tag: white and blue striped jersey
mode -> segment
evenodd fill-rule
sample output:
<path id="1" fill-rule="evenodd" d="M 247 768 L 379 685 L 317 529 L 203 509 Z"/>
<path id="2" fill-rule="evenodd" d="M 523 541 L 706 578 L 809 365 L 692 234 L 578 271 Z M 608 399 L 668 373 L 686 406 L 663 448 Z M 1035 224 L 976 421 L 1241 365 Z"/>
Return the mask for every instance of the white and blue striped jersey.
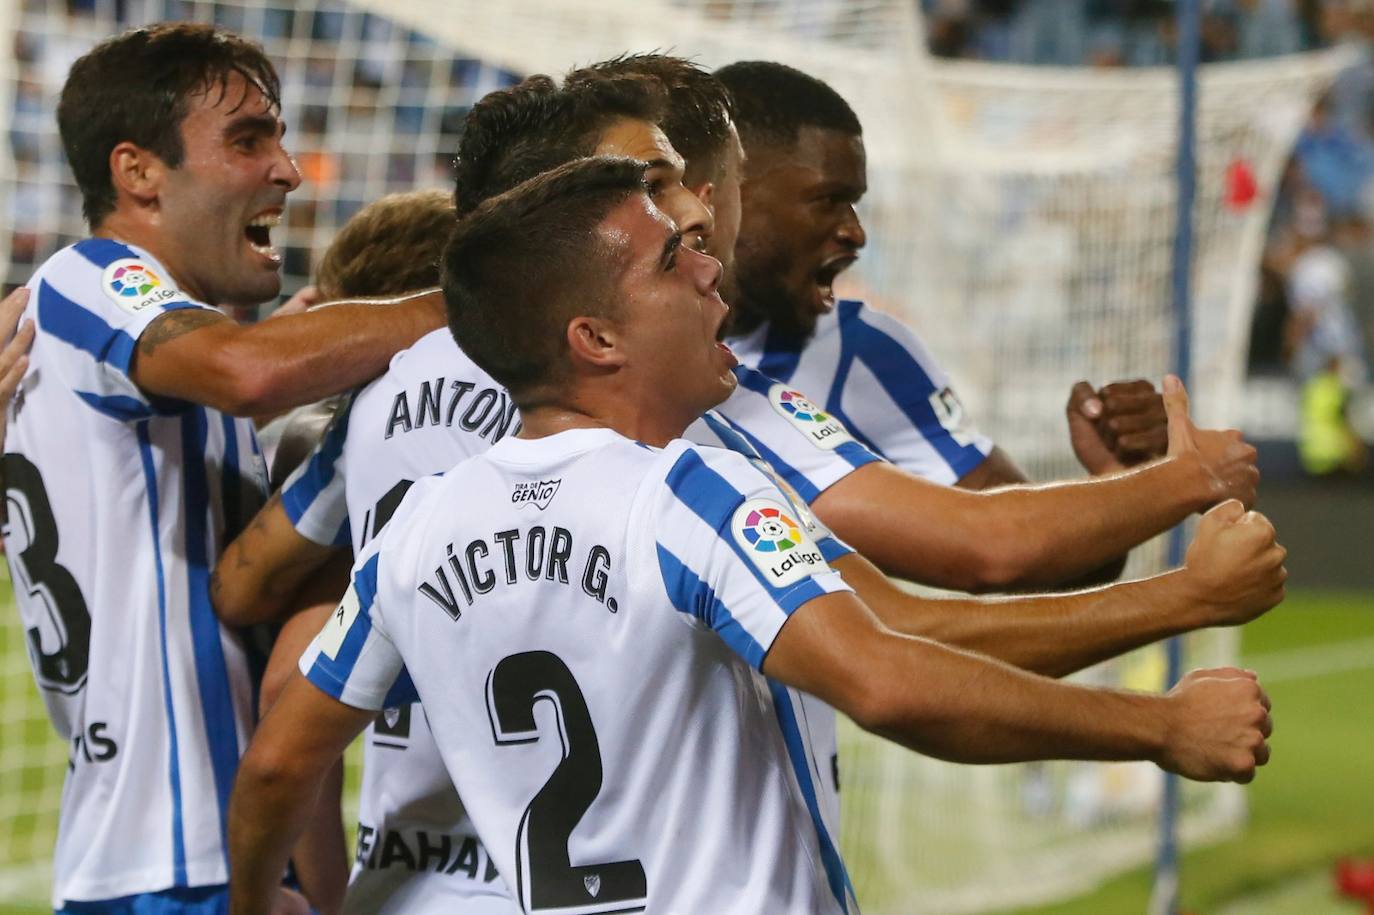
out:
<path id="1" fill-rule="evenodd" d="M 250 423 L 191 403 L 149 398 L 128 375 L 138 338 L 158 316 L 176 308 L 206 308 L 174 287 L 168 272 L 147 253 L 108 239 L 88 239 L 55 254 L 33 275 L 28 313 L 38 327 L 28 371 L 13 402 L 3 464 L 7 501 L 6 552 L 38 686 L 55 728 L 71 745 L 55 855 L 54 907 L 70 900 L 100 900 L 167 889 L 227 883 L 225 812 L 240 753 L 251 727 L 252 693 L 248 654 L 238 635 L 221 627 L 208 600 L 209 571 L 222 546 L 260 506 L 267 481 Z"/>
<path id="2" fill-rule="evenodd" d="M 953 391 L 950 380 L 915 334 L 901 323 L 854 300 L 841 300 L 831 312 L 820 317 L 811 338 L 800 339 L 775 332 L 767 323 L 748 334 L 727 341 L 741 362 L 786 385 L 772 394 L 775 408 L 803 422 L 824 425 L 817 415 L 838 420 L 857 441 L 903 469 L 937 483 L 952 485 L 979 465 L 991 451 L 994 443 L 972 426 Z M 797 391 L 821 398 L 813 402 Z"/>
<path id="3" fill-rule="evenodd" d="M 460 350 L 447 330 L 440 328 L 393 358 L 389 371 L 358 393 L 307 461 L 283 487 L 283 504 L 301 534 L 321 544 L 352 542 L 356 554 L 385 523 L 413 481 L 445 471 L 518 429 L 518 416 L 503 389 Z M 419 705 L 391 707 L 366 734 L 356 857 L 344 908 L 353 914 L 449 907 L 459 898 L 473 915 L 504 915 L 516 909 L 454 792 Z M 790 456 L 789 474 L 774 479 L 783 488 L 796 482 L 816 492 L 873 458 L 860 448 L 849 457 L 817 449 L 773 413 L 766 400 L 746 391 L 731 400 L 734 415 L 760 414 L 764 440 L 777 442 L 774 452 Z M 821 765 L 815 775 L 820 804 L 833 835 L 838 833 L 838 802 L 834 760 L 837 751 L 833 711 L 810 696 L 789 690 L 795 713 Z M 740 428 L 713 410 L 687 432 L 689 440 L 737 451 L 771 473 Z M 803 502 L 792 494 L 795 513 L 804 520 L 828 563 L 850 551 L 816 522 Z"/>
<path id="4" fill-rule="evenodd" d="M 412 486 L 390 523 L 358 556 L 351 588 L 300 664 L 313 684 L 354 707 L 381 710 L 406 672 L 422 702 L 445 766 L 487 847 L 524 911 L 843 912 L 853 892 L 821 815 L 812 774 L 817 769 L 785 695 L 758 672 L 769 648 L 790 614 L 818 596 L 847 589 L 793 516 L 784 495 L 741 455 L 679 441 L 655 450 L 604 429 L 578 429 L 535 440 L 509 437 L 450 471 Z"/>

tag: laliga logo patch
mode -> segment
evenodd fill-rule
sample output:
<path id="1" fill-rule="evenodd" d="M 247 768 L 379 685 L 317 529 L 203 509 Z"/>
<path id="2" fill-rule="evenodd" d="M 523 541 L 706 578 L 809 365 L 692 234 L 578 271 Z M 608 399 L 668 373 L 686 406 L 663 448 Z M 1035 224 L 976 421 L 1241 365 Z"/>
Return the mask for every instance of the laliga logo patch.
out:
<path id="1" fill-rule="evenodd" d="M 770 499 L 750 499 L 735 510 L 732 520 L 732 531 L 737 543 L 760 571 L 771 587 L 785 587 L 829 568 L 823 556 L 801 527 L 780 504 Z"/>
<path id="2" fill-rule="evenodd" d="M 818 521 L 810 507 L 791 484 L 775 471 L 773 467 L 759 458 L 750 458 L 750 463 L 773 482 L 787 499 L 788 505 L 799 522 L 813 540 L 831 536 L 832 532 Z"/>
<path id="3" fill-rule="evenodd" d="M 945 387 L 929 395 L 929 401 L 936 418 L 954 441 L 960 445 L 966 447 L 974 443 L 966 422 L 966 418 L 961 404 L 951 388 Z"/>
<path id="4" fill-rule="evenodd" d="M 787 388 L 781 384 L 774 384 L 769 391 L 769 400 L 775 410 L 810 440 L 818 448 L 833 450 L 843 444 L 853 440 L 842 423 L 834 417 L 824 412 L 815 404 L 799 392 Z"/>
<path id="5" fill-rule="evenodd" d="M 102 287 L 108 297 L 122 308 L 133 314 L 137 314 L 149 308 L 177 297 L 177 291 L 168 285 L 149 267 L 141 261 L 131 258 L 124 258 L 115 261 L 105 268 L 102 275 Z"/>
<path id="6" fill-rule="evenodd" d="M 537 506 L 540 510 L 546 509 L 556 494 L 561 484 L 561 478 L 554 480 L 516 483 L 511 496 L 511 502 L 519 507 L 525 507 L 531 505 Z"/>
<path id="7" fill-rule="evenodd" d="M 360 603 L 355 589 L 351 583 L 340 604 L 326 622 L 316 640 L 321 652 L 335 661 L 346 636 L 360 610 Z"/>

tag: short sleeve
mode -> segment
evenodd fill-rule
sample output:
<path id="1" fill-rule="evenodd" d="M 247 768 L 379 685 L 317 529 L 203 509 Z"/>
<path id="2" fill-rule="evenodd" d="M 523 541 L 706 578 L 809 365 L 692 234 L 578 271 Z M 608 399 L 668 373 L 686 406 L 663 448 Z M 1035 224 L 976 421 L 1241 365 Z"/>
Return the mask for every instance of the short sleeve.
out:
<path id="1" fill-rule="evenodd" d="M 346 546 L 353 543 L 347 508 L 344 467 L 344 449 L 352 407 L 351 398 L 334 419 L 311 454 L 287 479 L 282 488 L 281 498 L 283 507 L 292 524 L 300 535 L 322 546 Z"/>
<path id="2" fill-rule="evenodd" d="M 331 697 L 356 708 L 378 711 L 415 698 L 399 652 L 385 632 L 378 600 L 378 569 L 380 554 L 374 542 L 355 565 L 349 587 L 340 603 L 301 658 L 298 666 L 309 681 Z"/>
<path id="3" fill-rule="evenodd" d="M 732 448 L 727 441 L 732 434 L 747 442 L 808 503 L 857 468 L 881 459 L 849 432 L 843 421 L 815 404 L 802 393 L 743 365 L 735 369 L 738 384 L 731 397 L 687 431 L 687 437 L 694 442 L 714 445 L 713 438 Z M 723 420 L 729 431 L 719 428 Z"/>
<path id="4" fill-rule="evenodd" d="M 807 602 L 828 593 L 851 590 L 833 570 L 782 492 L 743 456 L 718 449 L 688 447 L 678 456 L 655 492 L 649 517 L 663 585 L 674 608 L 714 630 L 728 646 L 753 667 L 760 668 L 771 645 L 789 616 Z"/>
<path id="5" fill-rule="evenodd" d="M 136 421 L 155 415 L 178 412 L 186 407 L 179 401 L 151 398 L 136 385 L 130 374 L 137 342 L 148 326 L 167 312 L 183 309 L 214 310 L 179 291 L 163 267 L 133 248 L 108 239 L 87 239 L 54 256 L 31 284 L 40 331 L 57 343 L 51 365 L 83 403 L 115 420 Z"/>
<path id="6" fill-rule="evenodd" d="M 992 451 L 993 442 L 974 427 L 954 391 L 949 377 L 914 333 L 901 322 L 851 301 L 842 303 L 839 327 L 847 371 L 836 382 L 828 403 L 874 451 L 909 472 L 940 484 L 951 485 L 981 464 Z"/>

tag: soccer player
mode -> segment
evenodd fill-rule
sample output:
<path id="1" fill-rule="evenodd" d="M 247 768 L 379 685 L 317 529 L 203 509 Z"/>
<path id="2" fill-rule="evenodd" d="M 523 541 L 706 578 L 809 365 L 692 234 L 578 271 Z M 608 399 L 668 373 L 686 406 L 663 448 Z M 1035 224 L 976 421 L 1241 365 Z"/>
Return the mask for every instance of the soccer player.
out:
<path id="1" fill-rule="evenodd" d="M 3 465 L 10 505 L 7 552 L 37 682 L 55 728 L 71 745 L 55 858 L 54 908 L 63 911 L 208 911 L 224 904 L 228 874 L 225 844 L 227 796 L 253 721 L 249 649 L 239 632 L 219 625 L 208 600 L 209 571 L 219 551 L 261 504 L 266 480 L 250 421 L 238 417 L 271 413 L 351 387 L 381 371 L 392 353 L 443 322 L 442 303 L 420 299 L 395 307 L 350 304 L 240 327 L 214 307 L 255 305 L 278 294 L 280 257 L 270 243 L 287 195 L 301 180 L 282 144 L 277 75 L 260 49 L 231 34 L 195 24 L 168 24 L 132 31 L 102 43 L 72 66 L 57 111 L 64 147 L 80 190 L 92 236 L 53 255 L 31 278 L 28 313 L 38 326 L 28 369 L 15 400 Z"/>
<path id="2" fill-rule="evenodd" d="M 944 373 L 911 329 L 855 300 L 835 301 L 833 280 L 857 259 L 867 237 L 855 207 L 866 191 L 866 163 L 860 123 L 848 104 L 825 83 L 782 64 L 756 61 L 732 64 L 715 72 L 731 93 L 745 156 L 741 229 L 734 272 L 726 277 L 725 296 L 732 306 L 729 340 L 741 361 L 782 382 L 818 396 L 819 408 L 839 418 L 856 438 L 893 463 L 933 481 L 977 489 L 1026 480 L 1010 458 L 970 425 Z M 1073 447 L 1084 467 L 1093 474 L 1115 471 L 1163 451 L 1162 406 L 1148 382 L 1112 384 L 1096 394 L 1084 383 L 1075 386 L 1067 409 Z M 841 509 L 824 496 L 815 508 L 835 526 L 840 515 L 883 504 L 881 486 L 864 493 L 858 489 Z M 882 549 L 881 538 L 853 540 L 860 550 Z"/>
<path id="3" fill-rule="evenodd" d="M 341 539 L 360 547 L 379 530 L 411 482 L 482 451 L 514 427 L 506 391 L 460 351 L 449 335 L 436 331 L 394 361 L 388 373 L 358 394 L 307 467 L 288 482 L 284 499 L 273 504 L 229 549 L 217 573 L 216 607 L 241 622 L 254 621 L 281 605 L 274 595 L 298 568 L 311 568 L 311 553 Z M 896 628 L 975 647 L 1034 670 L 1061 674 L 1177 630 L 1212 622 L 1239 622 L 1272 605 L 1278 562 L 1266 563 L 1263 537 L 1253 558 L 1219 574 L 1219 582 L 1247 581 L 1233 600 L 1207 605 L 1174 588 L 1171 596 L 1141 582 L 1091 596 L 1000 604 L 919 601 L 895 588 L 868 564 L 822 536 L 827 555 Z M 348 899 L 350 910 L 375 911 L 389 898 L 399 909 L 420 900 L 464 896 L 495 905 L 502 890 L 464 819 L 457 797 L 440 805 L 448 784 L 418 709 L 399 705 L 374 726 L 366 744 L 360 843 Z M 652 124 L 626 117 L 639 84 L 599 89 L 602 99 L 615 98 L 620 124 L 612 127 L 585 98 L 575 105 L 543 77 L 489 97 L 469 117 L 459 171 L 460 197 L 481 199 L 483 175 L 515 176 L 522 164 L 572 156 L 580 142 L 603 152 L 629 152 L 657 163 L 650 172 L 660 200 L 689 234 L 703 234 L 710 247 L 709 216 L 681 187 L 681 159 Z M 789 465 L 841 477 L 854 468 L 785 425 L 778 449 Z M 756 453 L 723 419 L 694 424 L 688 436 L 705 443 L 719 443 Z M 829 746 L 821 755 L 833 769 L 833 712 L 811 718 L 812 741 Z M 381 269 L 391 258 L 361 243 L 368 277 L 395 272 Z M 820 790 L 821 804 L 832 823 L 838 815 L 833 777 Z M 320 547 L 298 549 L 290 519 Z M 1194 568 L 1216 568 L 1204 546 L 1189 561 Z M 676 101 L 662 123 L 674 125 L 673 111 L 700 111 L 702 106 Z M 415 239 L 416 263 L 432 262 L 429 243 Z M 640 95 L 640 118 L 653 117 L 653 100 Z M 380 223 L 351 225 L 344 232 L 380 230 Z M 287 628 L 298 636 L 309 624 L 294 619 Z M 411 211 L 418 224 L 427 224 L 433 215 Z"/>
<path id="4" fill-rule="evenodd" d="M 444 256 L 444 288 L 459 345 L 512 393 L 521 411 L 523 430 L 451 471 L 412 486 L 390 524 L 359 556 L 348 593 L 302 662 L 311 682 L 294 679 L 262 725 L 242 765 L 231 808 L 234 912 L 264 912 L 290 844 L 313 802 L 316 777 L 407 681 L 422 701 L 446 766 L 490 852 L 525 910 L 577 906 L 579 911 L 847 911 L 853 891 L 817 807 L 808 748 L 784 683 L 819 696 L 869 728 L 925 752 L 976 763 L 1042 758 L 1149 759 L 1192 778 L 1248 780 L 1267 759 L 1268 703 L 1253 676 L 1236 670 L 1196 671 L 1165 697 L 1065 685 L 884 628 L 825 563 L 782 492 L 743 456 L 677 441 L 685 427 L 734 388 L 733 358 L 716 336 L 727 310 L 717 293 L 720 263 L 682 244 L 683 234 L 649 201 L 641 162 L 595 158 L 568 163 L 487 202 L 459 223 Z M 1213 513 L 1208 524 L 1245 525 Z"/>

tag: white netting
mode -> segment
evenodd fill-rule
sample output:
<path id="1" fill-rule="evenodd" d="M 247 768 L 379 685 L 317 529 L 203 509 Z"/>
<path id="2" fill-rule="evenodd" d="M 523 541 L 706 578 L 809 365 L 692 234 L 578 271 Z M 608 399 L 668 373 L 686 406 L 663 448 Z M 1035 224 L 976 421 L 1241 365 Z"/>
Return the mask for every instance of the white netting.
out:
<path id="1" fill-rule="evenodd" d="M 1167 72 L 1050 70 L 927 61 L 912 0 L 520 0 L 485 4 L 470 0 L 224 0 L 0 0 L 0 124 L 8 118 L 11 142 L 0 149 L 0 273 L 11 284 L 84 229 L 54 129 L 55 98 L 72 60 L 100 38 L 162 17 L 214 21 L 260 40 L 281 69 L 290 142 L 307 180 L 288 203 L 284 245 L 288 290 L 304 283 L 336 227 L 363 203 L 389 191 L 448 184 L 448 163 L 465 109 L 484 92 L 532 71 L 554 72 L 627 50 L 671 49 L 714 65 L 744 58 L 781 59 L 825 79 L 853 103 L 865 126 L 871 189 L 863 208 L 870 248 L 847 282 L 915 325 L 959 381 L 959 393 L 980 424 L 1039 478 L 1075 474 L 1063 430 L 1062 405 L 1073 380 L 1160 376 L 1170 365 L 1169 277 L 1174 224 L 1175 82 Z M 968 911 L 1059 895 L 1150 857 L 1158 780 L 1150 767 L 1069 765 L 957 768 L 916 757 L 850 729 L 843 731 L 844 849 L 866 912 Z M 1195 412 L 1212 423 L 1232 420 L 1263 226 L 1277 174 L 1309 104 L 1342 62 L 1339 53 L 1207 68 L 1200 109 L 1197 223 Z M 42 900 L 65 756 L 36 701 L 15 613 L 0 613 L 0 899 Z M 1186 791 L 1185 836 L 1221 835 L 1244 816 L 1240 792 L 1207 788 Z M 1094 672 L 1096 680 L 1156 689 L 1164 667 L 1159 651 L 1146 651 Z M 1190 663 L 1231 659 L 1233 640 L 1225 635 L 1191 640 Z M 1159 568 L 1162 552 L 1155 544 L 1136 552 L 1134 572 Z"/>

